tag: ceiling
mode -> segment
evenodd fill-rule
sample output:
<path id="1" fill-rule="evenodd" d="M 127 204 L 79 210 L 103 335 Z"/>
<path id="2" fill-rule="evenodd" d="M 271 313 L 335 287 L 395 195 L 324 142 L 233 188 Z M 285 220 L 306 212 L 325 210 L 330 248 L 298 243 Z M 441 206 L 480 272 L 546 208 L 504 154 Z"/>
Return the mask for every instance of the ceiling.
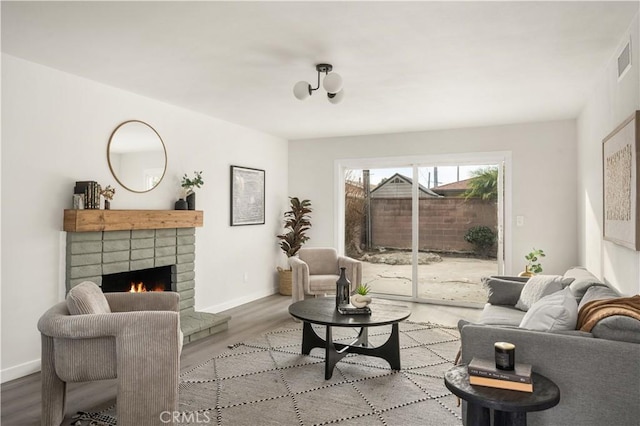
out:
<path id="1" fill-rule="evenodd" d="M 605 64 L 616 55 L 621 39 L 639 8 L 637 1 L 621 2 L 308 2 L 12 2 L 2 1 L 2 52 L 287 139 L 404 132 L 574 118 L 578 115 Z M 322 88 L 303 103 L 293 97 L 292 86 L 301 79 L 316 84 L 315 63 L 329 62 L 344 79 L 345 100 L 338 106 L 328 103 Z"/>

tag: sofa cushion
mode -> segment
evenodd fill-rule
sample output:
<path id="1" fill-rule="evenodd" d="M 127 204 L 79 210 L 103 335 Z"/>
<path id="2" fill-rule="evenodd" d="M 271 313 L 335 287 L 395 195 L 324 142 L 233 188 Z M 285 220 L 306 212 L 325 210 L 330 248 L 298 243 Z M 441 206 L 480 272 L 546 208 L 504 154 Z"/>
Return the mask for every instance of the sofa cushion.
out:
<path id="1" fill-rule="evenodd" d="M 579 304 L 579 310 L 587 303 L 596 300 L 610 299 L 615 298 L 620 296 L 616 291 L 609 287 L 603 284 L 597 284 L 587 288 Z"/>
<path id="2" fill-rule="evenodd" d="M 101 290 L 95 283 L 89 281 L 85 281 L 71 288 L 66 298 L 67 308 L 72 315 L 87 314 L 96 314 L 111 313 L 111 310 L 104 294 Z"/>
<path id="3" fill-rule="evenodd" d="M 532 330 L 541 331 L 550 331 L 575 330 L 578 316 L 578 305 L 572 293 L 568 287 L 564 289 L 543 297 L 532 305 L 523 318 L 520 327 Z"/>
<path id="4" fill-rule="evenodd" d="M 592 329 L 591 332 L 594 337 L 612 340 L 634 343 L 640 343 L 640 321 L 631 317 L 620 315 L 616 315 L 601 319 Z"/>
<path id="5" fill-rule="evenodd" d="M 490 325 L 513 326 L 517 327 L 521 322 L 525 314 L 525 312 L 516 309 L 512 306 L 486 304 L 481 314 L 479 321 L 481 324 Z"/>
<path id="6" fill-rule="evenodd" d="M 567 270 L 564 275 L 564 278 L 574 278 L 573 282 L 569 286 L 577 301 L 581 300 L 588 289 L 594 285 L 605 285 L 584 267 L 574 267 Z"/>
<path id="7" fill-rule="evenodd" d="M 559 275 L 535 275 L 528 280 L 524 286 L 515 307 L 523 311 L 528 311 L 532 305 L 545 296 L 561 290 L 572 282 L 573 278 L 565 278 Z"/>
<path id="8" fill-rule="evenodd" d="M 506 277 L 491 276 L 489 277 L 483 277 L 482 282 L 483 286 L 487 291 L 488 298 L 487 302 L 494 305 L 508 305 L 513 306 L 517 303 L 525 283 L 521 281 L 514 281 L 506 278 Z"/>

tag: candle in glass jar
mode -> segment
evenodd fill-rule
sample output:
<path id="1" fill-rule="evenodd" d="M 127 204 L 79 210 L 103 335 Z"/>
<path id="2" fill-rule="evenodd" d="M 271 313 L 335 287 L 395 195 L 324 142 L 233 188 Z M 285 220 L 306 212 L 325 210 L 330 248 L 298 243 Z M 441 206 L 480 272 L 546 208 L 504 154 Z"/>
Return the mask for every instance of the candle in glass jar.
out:
<path id="1" fill-rule="evenodd" d="M 515 345 L 511 343 L 507 342 L 497 342 L 494 344 L 495 352 L 495 358 L 496 368 L 502 370 L 513 370 L 515 366 Z"/>

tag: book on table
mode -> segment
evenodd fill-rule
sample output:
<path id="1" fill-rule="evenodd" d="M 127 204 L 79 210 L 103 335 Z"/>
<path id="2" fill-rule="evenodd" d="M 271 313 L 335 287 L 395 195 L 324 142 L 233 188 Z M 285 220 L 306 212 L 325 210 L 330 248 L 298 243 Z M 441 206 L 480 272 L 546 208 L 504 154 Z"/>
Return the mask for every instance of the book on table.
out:
<path id="1" fill-rule="evenodd" d="M 517 382 L 529 384 L 532 383 L 531 375 L 532 367 L 530 364 L 520 363 L 515 363 L 515 367 L 514 370 L 501 370 L 497 368 L 493 360 L 478 358 L 474 357 L 468 365 L 468 372 L 470 376 L 478 376 L 500 380 Z"/>
<path id="2" fill-rule="evenodd" d="M 526 392 L 533 392 L 533 383 L 524 383 L 506 380 L 502 380 L 489 378 L 480 376 L 469 375 L 469 381 L 471 385 L 476 385 L 510 390 Z"/>

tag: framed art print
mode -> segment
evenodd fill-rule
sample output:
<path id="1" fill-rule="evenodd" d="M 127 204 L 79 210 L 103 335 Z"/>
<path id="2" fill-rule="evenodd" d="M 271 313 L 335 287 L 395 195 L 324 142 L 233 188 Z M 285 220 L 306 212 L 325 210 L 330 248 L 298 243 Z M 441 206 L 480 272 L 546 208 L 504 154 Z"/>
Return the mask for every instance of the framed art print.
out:
<path id="1" fill-rule="evenodd" d="M 604 239 L 637 251 L 640 250 L 640 235 L 638 199 L 640 189 L 638 168 L 640 111 L 636 111 L 603 140 L 603 234 Z"/>
<path id="2" fill-rule="evenodd" d="M 230 226 L 255 225 L 265 224 L 265 170 L 236 166 L 231 165 L 230 170 L 231 193 L 230 206 Z"/>

